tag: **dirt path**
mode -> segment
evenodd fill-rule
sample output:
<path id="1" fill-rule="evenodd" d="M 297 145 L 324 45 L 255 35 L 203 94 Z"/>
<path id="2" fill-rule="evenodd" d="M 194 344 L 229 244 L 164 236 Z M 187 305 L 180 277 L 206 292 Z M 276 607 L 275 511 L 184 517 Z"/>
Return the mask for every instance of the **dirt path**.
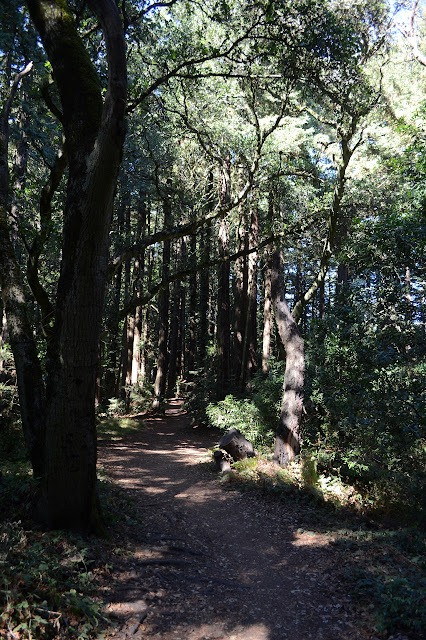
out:
<path id="1" fill-rule="evenodd" d="M 100 460 L 110 474 L 128 493 L 135 505 L 135 517 L 142 517 L 142 525 L 123 529 L 123 538 L 132 535 L 128 554 L 114 564 L 115 581 L 110 592 L 110 608 L 119 618 L 118 628 L 107 637 L 117 640 L 159 638 L 163 640 L 352 640 L 374 638 L 356 627 L 357 614 L 344 587 L 342 559 L 326 535 L 303 531 L 303 508 L 293 501 L 288 503 L 268 500 L 254 494 L 226 491 L 200 461 L 205 460 L 206 450 L 216 444 L 210 433 L 192 428 L 178 401 L 171 401 L 164 417 L 145 420 L 138 436 L 100 449 Z"/>

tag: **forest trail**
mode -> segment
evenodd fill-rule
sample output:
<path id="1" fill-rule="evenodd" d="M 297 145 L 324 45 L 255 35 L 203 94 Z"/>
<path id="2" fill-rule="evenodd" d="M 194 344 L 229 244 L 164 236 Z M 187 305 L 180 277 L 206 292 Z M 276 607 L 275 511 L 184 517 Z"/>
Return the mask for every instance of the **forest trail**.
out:
<path id="1" fill-rule="evenodd" d="M 109 610 L 117 615 L 119 624 L 107 639 L 218 640 L 362 640 L 374 637 L 357 626 L 358 613 L 345 588 L 343 555 L 332 546 L 330 535 L 304 530 L 304 507 L 293 500 L 286 502 L 269 499 L 251 492 L 227 491 L 205 465 L 207 449 L 216 445 L 215 435 L 203 429 L 192 427 L 178 400 L 171 400 L 164 417 L 145 418 L 137 435 L 100 447 L 99 459 L 109 474 L 130 496 L 142 524 L 123 528 L 123 540 L 129 536 L 128 552 L 113 562 L 113 579 L 109 587 Z"/>

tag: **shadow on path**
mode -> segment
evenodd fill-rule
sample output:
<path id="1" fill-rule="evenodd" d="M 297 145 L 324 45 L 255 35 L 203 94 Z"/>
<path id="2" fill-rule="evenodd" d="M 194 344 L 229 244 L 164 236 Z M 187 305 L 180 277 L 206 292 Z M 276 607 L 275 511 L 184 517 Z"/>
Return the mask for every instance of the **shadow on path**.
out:
<path id="1" fill-rule="evenodd" d="M 130 538 L 129 551 L 115 566 L 115 580 L 109 589 L 110 610 L 118 616 L 119 626 L 108 637 L 117 640 L 151 638 L 166 640 L 323 640 L 363 640 L 374 636 L 366 634 L 356 624 L 354 606 L 345 590 L 341 559 L 327 535 L 307 532 L 301 529 L 303 520 L 297 504 L 265 500 L 255 494 L 226 491 L 205 463 L 207 449 L 216 445 L 212 432 L 192 427 L 178 399 L 169 402 L 165 417 L 152 417 L 141 422 L 140 432 L 130 438 L 100 448 L 99 458 L 109 474 L 130 496 L 140 525 L 123 529 L 123 538 Z"/>

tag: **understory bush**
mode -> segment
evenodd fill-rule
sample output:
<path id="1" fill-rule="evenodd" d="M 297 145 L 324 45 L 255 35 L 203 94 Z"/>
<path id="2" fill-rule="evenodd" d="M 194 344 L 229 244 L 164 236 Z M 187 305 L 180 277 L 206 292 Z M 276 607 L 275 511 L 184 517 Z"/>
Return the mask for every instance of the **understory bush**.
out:
<path id="1" fill-rule="evenodd" d="M 243 398 L 230 394 L 223 400 L 209 403 L 205 409 L 208 424 L 225 432 L 232 428 L 237 428 L 258 450 L 265 451 L 273 446 L 275 432 L 280 410 L 283 382 L 283 367 L 282 363 L 273 362 L 269 375 L 265 378 L 259 373 L 254 378 L 251 385 L 250 397 Z"/>
<path id="2" fill-rule="evenodd" d="M 20 521 L 14 522 L 7 521 L 0 524 L 0 607 L 2 611 L 0 615 L 0 634 L 12 638 L 40 638 L 52 640 L 58 638 L 98 638 L 101 631 L 109 622 L 102 613 L 102 602 L 94 597 L 98 588 L 98 583 L 90 550 L 82 539 L 55 533 L 44 533 L 33 530 L 26 530 Z"/>
<path id="3" fill-rule="evenodd" d="M 317 322 L 307 340 L 307 381 L 308 413 L 304 431 L 304 444 L 314 451 L 319 467 L 340 475 L 360 487 L 374 508 L 391 512 L 400 508 L 416 517 L 424 517 L 423 487 L 425 479 L 426 447 L 426 373 L 424 327 L 401 324 L 384 316 L 380 324 L 374 322 L 368 309 L 348 295 L 347 305 L 338 307 L 323 321 Z"/>

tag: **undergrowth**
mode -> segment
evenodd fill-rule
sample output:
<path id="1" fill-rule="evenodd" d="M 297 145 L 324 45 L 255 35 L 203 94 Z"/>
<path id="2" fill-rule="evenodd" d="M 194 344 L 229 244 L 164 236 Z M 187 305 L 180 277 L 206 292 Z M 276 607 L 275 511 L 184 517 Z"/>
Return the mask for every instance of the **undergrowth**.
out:
<path id="1" fill-rule="evenodd" d="M 36 527 L 31 516 L 35 495 L 35 488 L 30 468 L 19 442 L 12 452 L 16 462 L 0 460 L 1 471 L 0 478 L 0 637 L 9 640 L 64 640 L 102 640 L 115 622 L 104 612 L 109 590 L 113 587 L 114 580 L 111 563 L 115 556 L 122 554 L 122 548 L 112 540 L 80 536 L 59 531 L 47 532 Z M 98 486 L 103 515 L 107 526 L 114 536 L 114 530 L 121 523 L 128 525 L 137 524 L 133 506 L 124 492 L 108 479 L 101 467 L 98 472 Z M 115 440 L 128 433 L 134 432 L 138 427 L 135 420 L 125 419 L 121 421 L 111 418 L 99 429 L 104 440 Z"/>

